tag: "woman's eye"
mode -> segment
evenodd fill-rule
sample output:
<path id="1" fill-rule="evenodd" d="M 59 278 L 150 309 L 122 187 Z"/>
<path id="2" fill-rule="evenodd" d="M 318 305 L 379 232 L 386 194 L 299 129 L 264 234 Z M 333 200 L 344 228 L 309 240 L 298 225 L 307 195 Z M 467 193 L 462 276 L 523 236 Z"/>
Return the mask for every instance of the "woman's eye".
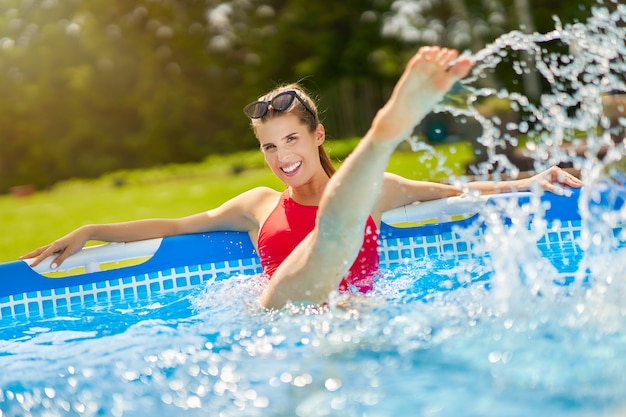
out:
<path id="1" fill-rule="evenodd" d="M 274 150 L 276 148 L 275 145 L 264 145 L 263 147 L 263 151 L 267 152 L 270 151 Z"/>

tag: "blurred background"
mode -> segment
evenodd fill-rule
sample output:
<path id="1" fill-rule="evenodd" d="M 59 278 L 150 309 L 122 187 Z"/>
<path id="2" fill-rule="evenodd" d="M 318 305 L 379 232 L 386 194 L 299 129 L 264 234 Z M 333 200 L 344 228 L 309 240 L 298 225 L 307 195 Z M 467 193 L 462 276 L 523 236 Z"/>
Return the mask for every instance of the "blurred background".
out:
<path id="1" fill-rule="evenodd" d="M 146 167 L 169 163 L 201 161 L 211 154 L 223 154 L 258 147 L 241 108 L 278 83 L 299 81 L 318 98 L 323 120 L 330 139 L 363 135 L 377 109 L 385 102 L 408 57 L 421 44 L 436 44 L 475 52 L 510 30 L 547 32 L 555 28 L 554 15 L 566 22 L 585 21 L 595 1 L 481 0 L 185 0 L 0 0 L 0 194 L 25 184 L 41 190 L 59 181 L 75 177 L 91 178 L 117 169 Z M 480 82 L 521 92 L 536 100 L 545 86 L 530 70 L 517 77 L 495 71 Z M 519 61 L 524 58 L 512 53 L 506 59 Z"/>

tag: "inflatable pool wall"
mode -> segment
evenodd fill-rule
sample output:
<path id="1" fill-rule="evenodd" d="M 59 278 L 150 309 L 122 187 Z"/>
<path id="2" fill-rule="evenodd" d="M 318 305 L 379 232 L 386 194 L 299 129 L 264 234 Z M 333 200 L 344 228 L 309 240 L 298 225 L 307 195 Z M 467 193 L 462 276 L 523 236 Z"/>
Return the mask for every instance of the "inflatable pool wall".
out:
<path id="1" fill-rule="evenodd" d="M 52 257 L 33 269 L 23 260 L 0 264 L 0 318 L 22 315 L 53 315 L 80 309 L 85 304 L 110 300 L 143 298 L 156 293 L 185 289 L 199 285 L 208 280 L 226 278 L 235 274 L 255 274 L 261 272 L 261 266 L 254 247 L 246 233 L 229 231 L 185 235 L 127 243 L 114 243 L 86 248 L 66 260 L 59 271 L 49 269 Z M 514 201 L 520 206 L 528 204 L 532 197 L 532 193 L 507 193 L 484 197 L 455 197 L 412 205 L 393 210 L 384 214 L 380 234 L 380 256 L 382 268 L 392 268 L 398 264 L 428 256 L 446 255 L 461 259 L 471 256 L 472 241 L 457 232 L 478 221 L 477 212 L 486 204 L 497 204 L 502 201 Z M 581 217 L 578 209 L 580 190 L 573 189 L 566 197 L 544 192 L 540 200 L 547 208 L 544 215 L 547 221 L 559 220 L 557 231 L 550 231 L 537 245 L 556 245 L 575 242 L 580 233 Z"/>

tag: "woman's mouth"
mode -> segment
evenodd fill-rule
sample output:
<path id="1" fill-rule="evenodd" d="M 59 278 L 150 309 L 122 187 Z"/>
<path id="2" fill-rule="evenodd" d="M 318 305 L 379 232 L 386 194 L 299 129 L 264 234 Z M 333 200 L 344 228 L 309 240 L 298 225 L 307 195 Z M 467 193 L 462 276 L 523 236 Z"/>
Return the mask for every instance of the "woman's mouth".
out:
<path id="1" fill-rule="evenodd" d="M 294 172 L 301 166 L 302 162 L 300 161 L 284 167 L 281 167 L 281 169 L 284 173 L 288 174 L 292 174 Z"/>

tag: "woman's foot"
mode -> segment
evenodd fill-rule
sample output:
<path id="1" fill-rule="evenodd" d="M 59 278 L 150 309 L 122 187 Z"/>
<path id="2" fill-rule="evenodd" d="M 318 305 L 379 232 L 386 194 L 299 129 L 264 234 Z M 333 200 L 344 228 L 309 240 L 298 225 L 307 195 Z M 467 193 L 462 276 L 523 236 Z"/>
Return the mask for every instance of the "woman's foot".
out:
<path id="1" fill-rule="evenodd" d="M 373 137 L 376 142 L 389 142 L 398 143 L 408 137 L 414 128 L 434 107 L 444 96 L 456 82 L 467 75 L 472 67 L 472 63 L 469 58 L 465 57 L 458 59 L 458 51 L 449 49 L 437 47 L 421 47 L 408 63 L 401 77 L 397 83 L 390 98 L 386 104 L 378 113 L 372 125 Z"/>

